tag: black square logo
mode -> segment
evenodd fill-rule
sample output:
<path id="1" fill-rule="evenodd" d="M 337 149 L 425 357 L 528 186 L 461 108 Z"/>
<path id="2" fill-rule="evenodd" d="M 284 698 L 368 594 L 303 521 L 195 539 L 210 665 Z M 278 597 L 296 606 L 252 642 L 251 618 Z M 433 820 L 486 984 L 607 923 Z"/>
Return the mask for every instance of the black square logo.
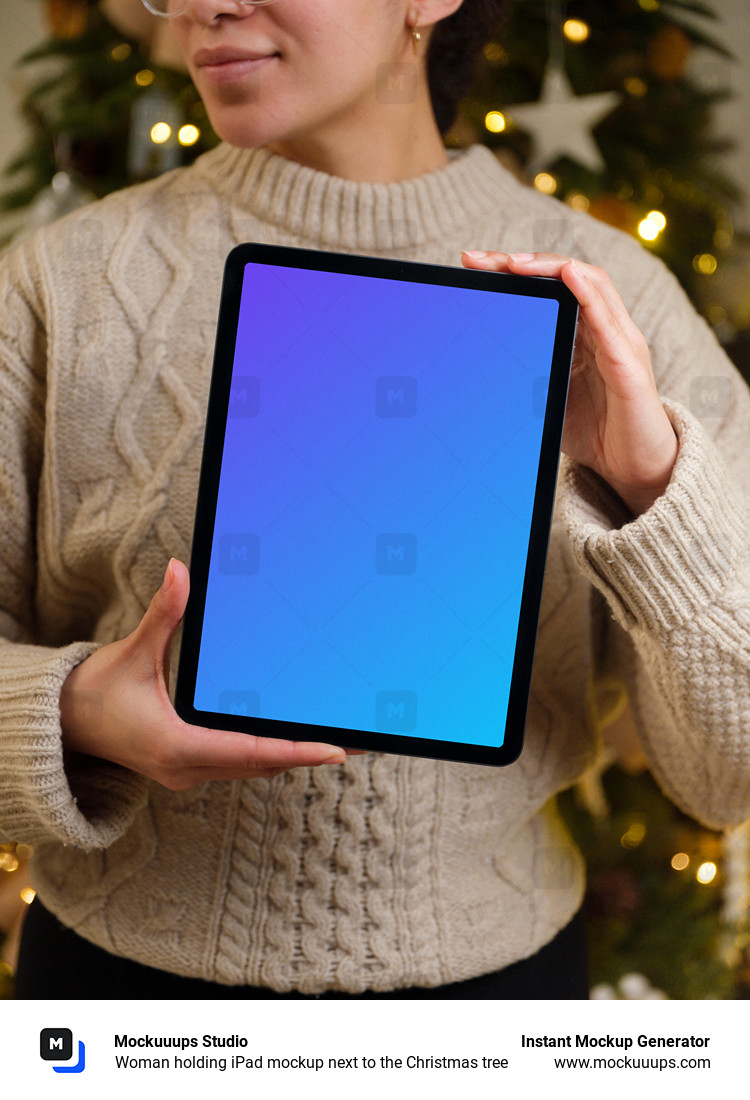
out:
<path id="1" fill-rule="evenodd" d="M 67 1061 L 72 1058 L 73 1050 L 73 1035 L 71 1030 L 66 1028 L 45 1028 L 40 1031 L 40 1055 L 42 1059 L 52 1061 Z"/>

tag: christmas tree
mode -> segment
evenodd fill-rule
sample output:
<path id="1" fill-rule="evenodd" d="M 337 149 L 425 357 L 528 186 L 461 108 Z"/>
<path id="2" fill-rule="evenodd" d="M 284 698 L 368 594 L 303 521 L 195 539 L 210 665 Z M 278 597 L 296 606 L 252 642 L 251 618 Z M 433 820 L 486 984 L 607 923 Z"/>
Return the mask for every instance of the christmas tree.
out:
<path id="1" fill-rule="evenodd" d="M 720 268 L 731 261 L 734 239 L 731 211 L 740 198 L 739 188 L 718 169 L 716 155 L 726 147 L 712 132 L 712 108 L 726 96 L 727 51 L 710 32 L 713 13 L 706 5 L 679 0 L 570 0 L 566 5 L 548 0 L 517 0 L 500 40 L 487 48 L 474 90 L 464 103 L 462 137 L 479 138 L 529 172 L 535 186 L 634 235 L 666 262 L 714 325 L 743 328 L 750 324 L 750 296 L 731 312 L 712 297 L 711 284 Z M 699 47 L 701 65 L 690 64 Z"/>
<path id="2" fill-rule="evenodd" d="M 190 161 L 217 142 L 200 99 L 187 74 L 160 60 L 158 49 L 152 53 L 152 39 L 125 34 L 106 17 L 98 0 L 44 0 L 50 38 L 20 60 L 28 77 L 28 88 L 21 104 L 31 134 L 28 146 L 5 170 L 11 184 L 0 198 L 0 212 L 34 207 L 28 219 L 32 226 L 72 207 Z M 149 27 L 156 21 L 139 4 Z"/>
<path id="3" fill-rule="evenodd" d="M 745 260 L 731 222 L 739 191 L 715 166 L 722 147 L 712 130 L 712 109 L 723 96 L 727 53 L 711 33 L 713 14 L 707 5 L 682 0 L 526 0 L 513 0 L 505 26 L 478 60 L 476 80 L 444 142 L 450 148 L 481 140 L 531 185 L 634 235 L 671 267 L 720 336 L 750 357 L 750 286 L 735 274 Z M 650 996 L 654 988 L 673 998 L 747 996 L 750 989 L 750 935 L 744 917 L 750 890 L 748 834 L 741 831 L 727 839 L 688 820 L 663 798 L 642 766 L 620 706 L 616 718 L 593 716 L 629 767 L 600 769 L 561 799 L 564 814 L 590 865 L 587 912 L 591 929 L 593 981 L 609 996 Z M 29 124 L 29 145 L 10 167 L 0 210 L 25 210 L 30 227 L 76 205 L 189 161 L 216 142 L 195 89 L 164 43 L 164 22 L 151 19 L 137 0 L 22 0 L 46 5 L 50 39 L 21 60 L 28 84 L 22 106 Z M 0 900 L 8 902 L 0 930 L 12 928 L 22 902 L 19 882 L 24 867 L 12 845 L 0 851 Z M 0 996 L 9 989 L 7 964 L 0 963 Z M 699 48 L 707 60 L 698 72 L 690 62 Z"/>

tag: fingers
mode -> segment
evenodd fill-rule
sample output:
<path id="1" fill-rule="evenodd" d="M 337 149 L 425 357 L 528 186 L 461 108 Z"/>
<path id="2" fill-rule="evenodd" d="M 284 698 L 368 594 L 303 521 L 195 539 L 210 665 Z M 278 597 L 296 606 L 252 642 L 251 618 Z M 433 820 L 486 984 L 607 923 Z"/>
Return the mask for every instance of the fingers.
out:
<path id="1" fill-rule="evenodd" d="M 466 256 L 470 262 L 464 266 L 475 266 L 487 270 L 494 270 L 528 275 L 557 278 L 569 283 L 564 273 L 570 274 L 572 267 L 580 276 L 579 285 L 595 286 L 614 317 L 618 318 L 622 326 L 632 322 L 621 298 L 606 272 L 601 268 L 570 257 L 554 253 L 519 253 L 487 252 L 482 256 L 474 255 L 470 252 L 462 252 L 462 261 Z"/>
<path id="2" fill-rule="evenodd" d="M 622 299 L 604 270 L 594 265 L 555 253 L 516 253 L 488 252 L 481 256 L 463 252 L 461 257 L 465 265 L 507 273 L 556 278 L 564 282 L 579 301 L 582 324 L 579 328 L 579 338 L 593 355 L 605 381 L 616 389 L 622 398 L 635 397 L 634 387 L 642 392 L 644 388 L 651 390 L 655 388 L 646 341 L 630 317 Z"/>
<path id="3" fill-rule="evenodd" d="M 643 338 L 621 304 L 613 303 L 601 288 L 577 262 L 571 261 L 562 267 L 562 279 L 577 298 L 585 324 L 586 342 L 596 357 L 598 366 L 606 381 L 618 391 L 620 383 L 630 384 L 647 379 L 643 372 L 644 362 L 648 355 Z M 627 397 L 628 393 L 622 392 L 620 396 Z"/>
<path id="4" fill-rule="evenodd" d="M 183 724 L 182 730 L 176 730 L 152 747 L 150 763 L 142 760 L 143 772 L 170 790 L 183 790 L 207 780 L 228 780 L 270 777 L 292 768 L 344 763 L 347 758 L 346 750 L 329 744 L 313 742 L 296 742 L 273 738 L 265 738 L 229 731 L 208 729 Z"/>
<path id="5" fill-rule="evenodd" d="M 286 740 L 281 738 L 259 737 L 244 733 L 193 726 L 184 724 L 181 735 L 177 730 L 172 739 L 174 754 L 172 761 L 164 761 L 183 768 L 204 767 L 240 771 L 246 774 L 271 768 L 303 767 L 345 762 L 347 754 L 343 748 L 328 743 Z"/>

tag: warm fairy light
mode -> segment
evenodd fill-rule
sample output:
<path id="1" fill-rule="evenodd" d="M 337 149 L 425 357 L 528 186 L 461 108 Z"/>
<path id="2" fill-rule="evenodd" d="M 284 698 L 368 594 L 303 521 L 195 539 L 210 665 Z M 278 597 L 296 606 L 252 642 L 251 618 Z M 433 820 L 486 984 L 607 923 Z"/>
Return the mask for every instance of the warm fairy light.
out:
<path id="1" fill-rule="evenodd" d="M 127 59 L 132 52 L 132 47 L 127 43 L 120 43 L 111 50 L 110 54 L 111 60 L 119 61 Z"/>
<path id="2" fill-rule="evenodd" d="M 4 871 L 10 873 L 14 871 L 18 868 L 19 862 L 15 855 L 11 852 L 2 852 L 0 855 L 0 871 Z"/>
<path id="3" fill-rule="evenodd" d="M 154 73 L 148 69 L 142 69 L 135 76 L 135 82 L 141 87 L 147 87 L 154 81 L 155 77 Z"/>
<path id="4" fill-rule="evenodd" d="M 713 327 L 723 324 L 727 321 L 727 312 L 721 305 L 713 303 L 707 307 L 707 316 L 710 323 Z"/>
<path id="5" fill-rule="evenodd" d="M 638 0 L 639 6 L 645 11 L 657 11 L 660 6 L 660 0 Z"/>
<path id="6" fill-rule="evenodd" d="M 630 823 L 626 832 L 621 838 L 620 843 L 625 848 L 635 848 L 642 842 L 646 834 L 646 827 L 643 821 L 636 819 Z"/>
<path id="7" fill-rule="evenodd" d="M 20 897 L 26 904 L 30 905 L 35 897 L 35 890 L 30 887 L 24 887 L 20 892 Z"/>
<path id="8" fill-rule="evenodd" d="M 508 59 L 508 55 L 502 46 L 496 42 L 490 42 L 483 48 L 483 54 L 486 60 L 494 64 L 504 64 Z"/>
<path id="9" fill-rule="evenodd" d="M 505 116 L 501 112 L 494 110 L 487 113 L 484 120 L 486 129 L 491 132 L 496 133 L 502 132 L 506 129 L 507 123 Z"/>
<path id="10" fill-rule="evenodd" d="M 638 234 L 644 240 L 653 242 L 666 226 L 667 223 L 665 215 L 659 211 L 653 210 L 638 224 Z"/>
<path id="11" fill-rule="evenodd" d="M 642 78 L 635 76 L 630 76 L 624 82 L 624 87 L 626 92 L 633 97 L 642 97 L 648 92 L 648 86 Z"/>
<path id="12" fill-rule="evenodd" d="M 200 130 L 195 126 L 191 124 L 184 124 L 178 132 L 178 142 L 184 146 L 190 146 L 196 143 L 200 135 Z"/>
<path id="13" fill-rule="evenodd" d="M 582 192 L 572 191 L 567 194 L 565 200 L 568 205 L 574 209 L 583 212 L 588 211 L 590 204 L 589 198 Z"/>
<path id="14" fill-rule="evenodd" d="M 732 243 L 732 233 L 730 229 L 724 228 L 718 228 L 713 235 L 713 244 L 719 249 L 725 249 L 730 247 Z"/>
<path id="15" fill-rule="evenodd" d="M 699 883 L 704 884 L 708 884 L 712 882 L 717 873 L 717 866 L 712 862 L 705 862 L 701 864 L 696 873 L 696 878 Z"/>
<path id="16" fill-rule="evenodd" d="M 540 172 L 535 177 L 533 181 L 534 187 L 541 192 L 548 194 L 553 194 L 557 188 L 557 180 L 551 174 L 544 172 Z"/>
<path id="17" fill-rule="evenodd" d="M 718 264 L 716 257 L 709 253 L 704 253 L 695 256 L 693 260 L 693 268 L 697 273 L 705 275 L 712 275 L 716 271 Z"/>
<path id="18" fill-rule="evenodd" d="M 567 19 L 563 25 L 563 30 L 565 37 L 571 41 L 576 43 L 585 41 L 588 37 L 590 32 L 590 28 L 584 21 L 577 19 Z"/>
<path id="19" fill-rule="evenodd" d="M 689 866 L 690 858 L 688 854 L 683 852 L 679 852 L 672 857 L 671 864 L 672 868 L 678 871 L 684 870 Z"/>
<path id="20" fill-rule="evenodd" d="M 171 135 L 171 128 L 166 122 L 157 122 L 152 128 L 150 132 L 151 140 L 157 144 L 162 144 L 166 142 Z"/>

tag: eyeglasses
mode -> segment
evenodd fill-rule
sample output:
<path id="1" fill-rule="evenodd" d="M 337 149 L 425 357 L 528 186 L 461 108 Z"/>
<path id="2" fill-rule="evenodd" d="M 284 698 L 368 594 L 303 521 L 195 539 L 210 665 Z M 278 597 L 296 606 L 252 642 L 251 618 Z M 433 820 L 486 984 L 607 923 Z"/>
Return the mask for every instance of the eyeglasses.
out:
<path id="1" fill-rule="evenodd" d="M 188 5 L 186 0 L 142 0 L 145 7 L 154 15 L 167 18 L 183 14 Z M 259 6 L 263 6 L 274 2 L 274 0 L 233 0 L 233 2 L 244 5 Z"/>

